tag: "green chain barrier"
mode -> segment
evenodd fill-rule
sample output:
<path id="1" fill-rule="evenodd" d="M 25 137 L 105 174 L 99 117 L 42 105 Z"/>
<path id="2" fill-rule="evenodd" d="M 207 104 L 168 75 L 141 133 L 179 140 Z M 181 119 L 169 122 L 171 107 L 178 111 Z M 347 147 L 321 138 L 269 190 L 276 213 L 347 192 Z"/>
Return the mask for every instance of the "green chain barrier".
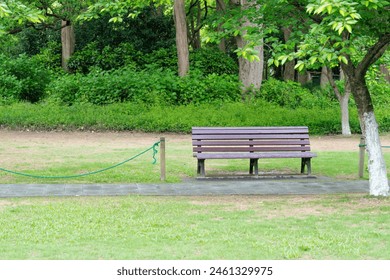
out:
<path id="1" fill-rule="evenodd" d="M 143 151 L 132 157 L 114 165 L 98 170 L 81 174 L 65 176 L 55 176 L 35 175 L 29 174 L 0 168 L 0 171 L 3 171 L 11 174 L 28 177 L 34 178 L 45 179 L 66 179 L 82 177 L 92 175 L 106 171 L 120 166 L 146 153 L 151 150 L 153 151 L 153 157 L 152 155 L 153 160 L 152 164 L 156 164 L 157 161 L 156 156 L 157 152 L 158 154 L 157 148 L 159 145 L 161 141 L 159 141 L 155 143 L 151 147 Z"/>

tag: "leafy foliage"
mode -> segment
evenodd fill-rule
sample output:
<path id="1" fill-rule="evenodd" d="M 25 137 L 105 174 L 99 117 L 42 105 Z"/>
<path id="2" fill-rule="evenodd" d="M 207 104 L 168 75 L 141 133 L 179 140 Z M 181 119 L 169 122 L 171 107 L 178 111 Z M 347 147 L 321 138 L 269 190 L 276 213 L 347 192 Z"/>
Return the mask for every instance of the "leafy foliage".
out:
<path id="1" fill-rule="evenodd" d="M 202 73 L 206 74 L 218 74 L 216 75 L 225 74 L 234 74 L 238 73 L 238 65 L 236 61 L 232 58 L 227 55 L 216 48 L 210 48 L 205 47 L 205 48 L 198 49 L 190 53 L 190 63 L 193 69 L 199 69 Z"/>
<path id="2" fill-rule="evenodd" d="M 77 74 L 75 75 L 66 75 L 52 82 L 48 90 L 49 99 L 53 100 L 58 103 L 67 104 L 81 103 L 86 102 L 99 105 L 109 104 L 128 101 L 149 104 L 169 104 L 174 105 L 194 103 L 208 103 L 216 101 L 230 101 L 237 100 L 239 96 L 239 85 L 236 77 L 229 75 L 218 75 L 214 74 L 203 76 L 200 72 L 196 72 L 183 79 L 179 78 L 175 73 L 169 70 L 158 70 L 154 69 L 139 71 L 130 66 L 111 71 L 102 71 L 97 69 L 86 75 Z"/>
<path id="3" fill-rule="evenodd" d="M 331 99 L 327 97 L 321 92 L 314 92 L 314 93 L 307 89 L 302 87 L 299 83 L 297 83 L 290 81 L 284 82 L 271 78 L 262 85 L 261 91 L 256 95 L 260 98 L 283 107 L 294 109 L 297 108 L 325 108 L 330 107 L 332 103 Z"/>
<path id="4" fill-rule="evenodd" d="M 37 59 L 27 57 L 26 55 L 21 55 L 14 59 L 10 59 L 4 56 L 0 56 L 0 74 L 3 80 L 2 84 L 3 90 L 0 95 L 11 97 L 20 100 L 35 102 L 39 101 L 44 95 L 46 86 L 50 82 L 51 74 Z"/>
<path id="5" fill-rule="evenodd" d="M 124 17 L 120 23 L 110 22 L 111 15 L 107 14 L 101 15 L 88 21 L 84 21 L 76 25 L 76 35 L 78 39 L 77 48 L 79 50 L 83 49 L 92 42 L 96 42 L 99 49 L 103 49 L 105 46 L 109 45 L 114 48 L 124 42 L 130 42 L 136 50 L 144 53 L 148 53 L 163 48 L 168 48 L 175 44 L 175 38 L 174 25 L 172 17 L 165 15 L 152 6 L 142 8 L 135 18 L 131 17 Z M 129 7 L 126 12 L 131 13 L 131 9 Z"/>
<path id="6" fill-rule="evenodd" d="M 140 55 L 134 48 L 130 43 L 123 43 L 116 47 L 106 46 L 102 49 L 98 49 L 97 42 L 92 42 L 86 46 L 83 50 L 77 52 L 70 58 L 68 62 L 68 66 L 69 70 L 86 74 L 90 72 L 95 67 L 99 68 L 103 70 L 109 70 L 116 69 L 121 67 L 126 66 L 136 65 L 135 59 Z"/>

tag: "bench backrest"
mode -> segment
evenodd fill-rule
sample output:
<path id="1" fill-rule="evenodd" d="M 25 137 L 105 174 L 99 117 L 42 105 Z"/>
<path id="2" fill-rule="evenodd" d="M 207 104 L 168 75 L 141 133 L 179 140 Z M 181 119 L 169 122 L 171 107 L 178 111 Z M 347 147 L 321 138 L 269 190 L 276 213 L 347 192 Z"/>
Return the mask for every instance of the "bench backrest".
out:
<path id="1" fill-rule="evenodd" d="M 192 141 L 194 156 L 197 153 L 224 153 L 247 152 L 251 153 L 258 152 L 295 152 L 299 151 L 304 152 L 310 151 L 310 144 L 308 127 L 300 127 L 192 127 Z"/>

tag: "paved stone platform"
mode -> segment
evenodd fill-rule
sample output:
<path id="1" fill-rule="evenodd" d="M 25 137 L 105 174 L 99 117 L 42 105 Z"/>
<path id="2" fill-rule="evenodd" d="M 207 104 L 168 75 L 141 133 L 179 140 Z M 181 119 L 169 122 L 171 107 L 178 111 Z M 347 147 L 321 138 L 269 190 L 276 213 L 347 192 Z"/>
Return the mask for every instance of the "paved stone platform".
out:
<path id="1" fill-rule="evenodd" d="M 15 197 L 76 196 L 106 196 L 129 195 L 186 196 L 221 195 L 297 195 L 320 194 L 351 193 L 369 193 L 369 188 L 368 181 L 364 180 L 342 181 L 325 178 L 305 178 L 283 179 L 269 179 L 204 179 L 200 180 L 192 179 L 181 183 L 127 184 L 30 184 L 26 185 L 22 184 L 0 184 L 0 197 L 4 198 Z"/>

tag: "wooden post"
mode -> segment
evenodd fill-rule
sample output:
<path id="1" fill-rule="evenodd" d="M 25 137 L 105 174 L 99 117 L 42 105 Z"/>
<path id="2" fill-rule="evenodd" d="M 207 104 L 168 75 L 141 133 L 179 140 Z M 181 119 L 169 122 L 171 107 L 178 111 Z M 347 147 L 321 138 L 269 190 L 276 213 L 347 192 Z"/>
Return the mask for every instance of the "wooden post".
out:
<path id="1" fill-rule="evenodd" d="M 165 137 L 161 137 L 160 140 L 160 179 L 161 181 L 165 181 L 166 179 L 166 167 L 165 150 Z"/>
<path id="2" fill-rule="evenodd" d="M 365 153 L 366 146 L 365 143 L 365 139 L 362 135 L 360 139 L 359 150 L 359 178 L 363 178 L 364 171 Z"/>

